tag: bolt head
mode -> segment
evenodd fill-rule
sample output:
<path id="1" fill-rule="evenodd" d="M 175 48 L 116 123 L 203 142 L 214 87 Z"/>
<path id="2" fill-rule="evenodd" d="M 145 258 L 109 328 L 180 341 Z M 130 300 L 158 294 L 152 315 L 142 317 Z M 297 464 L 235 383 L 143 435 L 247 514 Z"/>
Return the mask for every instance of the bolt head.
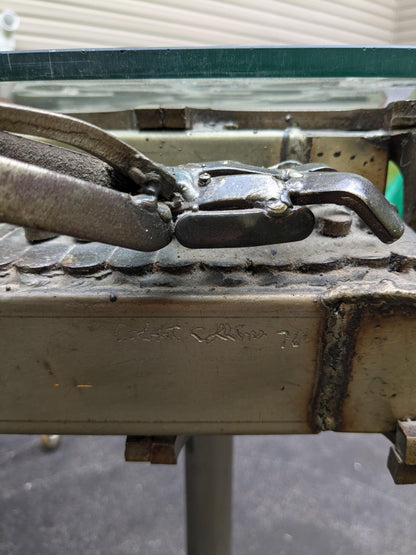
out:
<path id="1" fill-rule="evenodd" d="M 200 174 L 198 182 L 199 186 L 203 187 L 206 186 L 210 183 L 211 179 L 211 177 L 209 173 L 207 172 L 203 172 L 205 173 Z"/>

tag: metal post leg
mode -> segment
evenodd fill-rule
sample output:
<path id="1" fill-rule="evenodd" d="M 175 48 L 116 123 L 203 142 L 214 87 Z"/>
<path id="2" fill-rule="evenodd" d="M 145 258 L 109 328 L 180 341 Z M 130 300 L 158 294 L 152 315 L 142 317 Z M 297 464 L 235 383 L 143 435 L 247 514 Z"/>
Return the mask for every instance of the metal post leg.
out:
<path id="1" fill-rule="evenodd" d="M 232 436 L 194 436 L 188 442 L 186 448 L 186 495 L 187 517 L 187 555 L 231 555 L 231 513 L 232 491 Z"/>

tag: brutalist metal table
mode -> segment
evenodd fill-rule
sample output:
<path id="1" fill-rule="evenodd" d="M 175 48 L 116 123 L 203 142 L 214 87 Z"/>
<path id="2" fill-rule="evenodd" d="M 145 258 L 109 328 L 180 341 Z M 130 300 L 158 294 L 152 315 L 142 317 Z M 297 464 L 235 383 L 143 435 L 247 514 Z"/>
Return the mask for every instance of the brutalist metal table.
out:
<path id="1" fill-rule="evenodd" d="M 322 430 L 394 433 L 397 421 L 415 418 L 413 360 L 414 355 L 416 239 L 411 227 L 394 246 L 383 245 L 364 228 L 357 217 L 344 212 L 348 231 L 324 233 L 340 219 L 330 211 L 316 212 L 321 225 L 302 243 L 220 251 L 190 251 L 174 243 L 156 253 L 138 253 L 101 244 L 79 243 L 64 236 L 30 246 L 22 230 L 2 224 L 0 244 L 1 287 L 0 291 L 1 347 L 5 363 L 1 379 L 0 430 L 4 433 L 61 433 L 122 434 L 135 438 L 130 445 L 146 445 L 144 459 L 173 447 L 178 436 L 192 436 L 187 445 L 188 552 L 226 554 L 230 548 L 232 434 L 316 433 Z M 291 155 L 302 162 L 323 161 L 368 175 L 383 190 L 388 159 L 397 161 L 405 180 L 404 220 L 412 227 L 416 214 L 413 182 L 415 106 L 411 100 L 379 108 L 380 90 L 414 86 L 416 56 L 413 48 L 264 48 L 230 49 L 147 49 L 62 51 L 1 54 L 1 80 L 24 83 L 15 87 L 12 98 L 23 103 L 48 104 L 101 124 L 164 163 L 244 156 L 244 162 L 270 165 Z M 295 111 L 296 98 L 285 98 L 290 110 L 233 109 L 233 96 L 243 80 L 266 79 L 274 92 L 279 78 L 321 79 L 404 79 L 394 85 L 387 81 L 367 90 L 365 110 L 359 109 L 357 95 L 348 110 L 323 111 L 319 99 L 314 97 L 315 110 Z M 171 79 L 200 80 L 195 87 L 221 86 L 205 80 L 235 79 L 235 88 L 228 92 L 230 109 L 132 107 L 134 86 L 126 92 L 116 80 Z M 397 480 L 413 480 L 412 422 L 400 425 L 390 463 Z M 82 92 L 99 80 L 116 86 L 111 114 L 104 105 L 102 113 L 83 112 Z M 61 91 L 45 97 L 49 82 Z M 69 91 L 59 80 L 73 83 Z M 167 95 L 163 80 L 160 96 Z M 268 108 L 276 101 L 272 94 Z"/>

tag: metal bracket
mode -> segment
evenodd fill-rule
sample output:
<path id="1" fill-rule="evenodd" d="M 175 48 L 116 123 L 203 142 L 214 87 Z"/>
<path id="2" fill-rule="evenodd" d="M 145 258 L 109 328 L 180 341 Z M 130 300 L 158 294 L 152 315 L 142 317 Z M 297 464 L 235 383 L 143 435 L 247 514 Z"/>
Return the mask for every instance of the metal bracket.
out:
<path id="1" fill-rule="evenodd" d="M 177 460 L 180 453 L 190 436 L 127 436 L 125 448 L 125 460 L 128 462 L 149 462 L 152 464 L 177 464 Z"/>
<path id="2" fill-rule="evenodd" d="M 395 446 L 390 448 L 387 465 L 396 484 L 416 484 L 416 421 L 409 420 L 405 421 L 398 421 L 396 425 L 395 440 Z"/>

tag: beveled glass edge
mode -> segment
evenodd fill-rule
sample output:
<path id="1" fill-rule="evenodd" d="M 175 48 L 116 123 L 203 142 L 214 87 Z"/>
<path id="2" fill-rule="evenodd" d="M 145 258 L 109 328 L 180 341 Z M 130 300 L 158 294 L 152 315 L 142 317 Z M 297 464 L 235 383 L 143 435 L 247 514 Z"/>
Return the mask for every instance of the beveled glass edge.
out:
<path id="1" fill-rule="evenodd" d="M 203 47 L 169 48 L 132 48 L 20 51 L 0 53 L 0 81 L 68 80 L 123 79 L 163 79 L 264 77 L 309 78 L 354 77 L 371 78 L 378 77 L 401 78 L 416 78 L 416 46 L 262 46 L 258 47 Z"/>

